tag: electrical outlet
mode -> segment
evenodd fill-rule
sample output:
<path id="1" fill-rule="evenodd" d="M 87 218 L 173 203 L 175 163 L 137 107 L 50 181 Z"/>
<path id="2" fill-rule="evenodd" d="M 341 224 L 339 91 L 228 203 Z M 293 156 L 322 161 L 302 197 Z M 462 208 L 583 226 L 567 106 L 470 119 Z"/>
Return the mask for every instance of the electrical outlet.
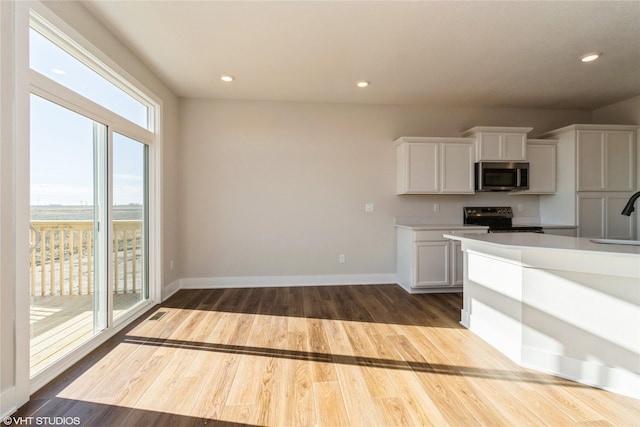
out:
<path id="1" fill-rule="evenodd" d="M 521 204 L 517 204 L 517 210 L 518 212 L 522 212 L 523 210 L 523 205 Z"/>
<path id="2" fill-rule="evenodd" d="M 174 260 L 170 260 L 169 265 L 170 270 L 173 270 L 174 268 Z"/>
<path id="3" fill-rule="evenodd" d="M 374 212 L 374 204 L 372 203 L 366 203 L 365 206 L 365 212 L 369 213 Z"/>
<path id="4" fill-rule="evenodd" d="M 346 261 L 346 255 L 344 254 L 340 254 L 339 257 L 339 263 L 345 263 Z"/>
<path id="5" fill-rule="evenodd" d="M 439 212 L 439 205 L 438 203 L 434 203 L 433 206 L 433 211 L 435 212 Z"/>

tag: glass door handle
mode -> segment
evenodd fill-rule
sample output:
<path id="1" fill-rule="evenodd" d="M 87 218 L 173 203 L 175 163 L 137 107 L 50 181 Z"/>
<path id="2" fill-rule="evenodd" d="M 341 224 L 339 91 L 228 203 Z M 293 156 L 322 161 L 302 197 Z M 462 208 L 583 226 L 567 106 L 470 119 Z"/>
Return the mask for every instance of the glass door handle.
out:
<path id="1" fill-rule="evenodd" d="M 35 228 L 33 224 L 30 224 L 30 227 L 29 227 L 31 231 L 29 240 L 29 248 L 31 254 L 34 250 L 35 250 L 40 232 Z M 32 239 L 33 236 L 33 241 Z"/>

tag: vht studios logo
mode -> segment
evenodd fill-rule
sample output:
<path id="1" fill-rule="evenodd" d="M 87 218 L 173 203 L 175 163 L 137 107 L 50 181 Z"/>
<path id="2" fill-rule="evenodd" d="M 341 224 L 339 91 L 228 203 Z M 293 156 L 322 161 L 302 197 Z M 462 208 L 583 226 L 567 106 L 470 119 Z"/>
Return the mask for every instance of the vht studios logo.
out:
<path id="1" fill-rule="evenodd" d="M 16 425 L 35 425 L 58 426 L 80 425 L 80 417 L 48 417 L 7 417 L 3 420 L 3 424 L 9 426 Z"/>

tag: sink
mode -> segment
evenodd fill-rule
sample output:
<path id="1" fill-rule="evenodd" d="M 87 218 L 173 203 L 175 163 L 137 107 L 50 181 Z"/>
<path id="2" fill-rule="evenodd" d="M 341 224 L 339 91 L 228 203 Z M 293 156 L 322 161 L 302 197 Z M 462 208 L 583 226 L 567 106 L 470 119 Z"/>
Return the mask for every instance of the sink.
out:
<path id="1" fill-rule="evenodd" d="M 633 240 L 611 239 L 590 239 L 590 241 L 594 243 L 607 244 L 616 244 L 627 245 L 640 246 L 640 240 Z"/>

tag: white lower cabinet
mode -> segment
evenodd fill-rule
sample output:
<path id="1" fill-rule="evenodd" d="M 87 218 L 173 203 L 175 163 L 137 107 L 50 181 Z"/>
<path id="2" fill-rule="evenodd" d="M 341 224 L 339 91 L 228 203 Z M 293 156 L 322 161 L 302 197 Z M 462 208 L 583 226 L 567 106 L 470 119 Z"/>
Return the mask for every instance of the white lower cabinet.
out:
<path id="1" fill-rule="evenodd" d="M 416 277 L 414 287 L 434 287 L 448 286 L 451 284 L 449 271 L 450 257 L 450 244 L 447 239 L 442 241 L 426 242 L 418 242 L 415 244 L 416 256 Z"/>
<path id="2" fill-rule="evenodd" d="M 462 250 L 460 241 L 451 241 L 451 256 L 452 264 L 451 262 L 452 285 L 457 286 L 462 286 L 464 277 L 464 258 Z"/>
<path id="3" fill-rule="evenodd" d="M 463 257 L 459 241 L 451 241 L 444 238 L 442 234 L 481 233 L 486 233 L 486 227 L 465 227 L 465 228 L 435 229 L 426 229 L 414 230 L 410 228 L 397 228 L 397 269 L 398 283 L 409 292 L 454 292 L 462 290 L 463 276 Z"/>
<path id="4" fill-rule="evenodd" d="M 577 197 L 578 213 L 578 237 L 602 238 L 617 239 L 635 239 L 635 223 L 632 217 L 625 216 L 621 214 L 622 210 L 632 194 L 627 192 L 580 192 Z"/>

